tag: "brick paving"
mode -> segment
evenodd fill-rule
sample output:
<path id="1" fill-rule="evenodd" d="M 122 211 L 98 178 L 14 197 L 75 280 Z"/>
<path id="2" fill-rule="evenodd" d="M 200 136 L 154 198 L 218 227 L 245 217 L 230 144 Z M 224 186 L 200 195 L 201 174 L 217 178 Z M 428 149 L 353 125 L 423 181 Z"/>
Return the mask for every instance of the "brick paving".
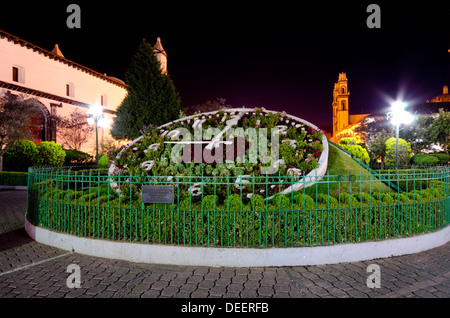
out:
<path id="1" fill-rule="evenodd" d="M 86 256 L 57 249 L 37 243 L 28 237 L 23 227 L 26 204 L 26 191 L 0 191 L 0 298 L 191 298 L 361 298 L 397 298 L 401 297 L 430 298 L 450 298 L 450 243 L 438 248 L 417 254 L 391 258 L 360 262 L 321 266 L 278 267 L 258 268 L 222 268 L 141 264 Z M 376 264 L 381 268 L 380 288 L 368 288 L 367 283 L 370 274 L 366 271 L 370 264 Z M 67 281 L 73 272 L 67 272 L 67 267 L 72 264 L 79 265 L 81 280 L 80 288 L 69 289 Z"/>

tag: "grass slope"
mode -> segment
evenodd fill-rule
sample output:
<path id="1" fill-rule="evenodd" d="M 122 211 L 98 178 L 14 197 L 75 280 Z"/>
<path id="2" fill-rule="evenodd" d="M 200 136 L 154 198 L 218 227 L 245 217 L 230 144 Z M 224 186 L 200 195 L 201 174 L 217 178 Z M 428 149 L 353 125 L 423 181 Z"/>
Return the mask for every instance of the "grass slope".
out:
<path id="1" fill-rule="evenodd" d="M 319 193 L 336 196 L 343 192 L 352 193 L 356 193 L 365 192 L 369 194 L 377 192 L 385 193 L 389 191 L 389 187 L 383 183 L 373 178 L 372 174 L 366 169 L 362 167 L 350 157 L 330 144 L 329 147 L 329 153 L 327 175 L 320 184 L 306 189 L 305 192 L 314 198 Z M 349 179 L 353 180 L 350 183 Z M 339 176 L 341 176 L 339 181 Z"/>

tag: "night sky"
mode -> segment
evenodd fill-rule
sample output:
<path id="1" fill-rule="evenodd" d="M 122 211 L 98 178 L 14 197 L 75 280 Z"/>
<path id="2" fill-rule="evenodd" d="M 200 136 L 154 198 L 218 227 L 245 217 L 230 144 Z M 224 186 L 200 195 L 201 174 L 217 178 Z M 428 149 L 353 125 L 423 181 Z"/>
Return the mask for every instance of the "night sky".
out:
<path id="1" fill-rule="evenodd" d="M 0 5 L 0 28 L 27 41 L 51 51 L 57 42 L 66 58 L 102 73 L 123 79 L 130 60 L 144 37 L 154 45 L 158 36 L 162 38 L 162 43 L 169 56 L 168 65 L 170 75 L 182 99 L 182 106 L 186 107 L 223 97 L 234 107 L 264 107 L 271 110 L 284 110 L 291 114 L 305 119 L 319 126 L 331 125 L 332 90 L 340 72 L 346 72 L 349 79 L 350 101 L 350 114 L 379 112 L 388 106 L 387 98 L 395 99 L 401 97 L 411 103 L 421 103 L 441 93 L 443 85 L 450 85 L 450 11 L 447 2 L 381 1 L 348 1 L 332 2 L 314 1 L 311 5 L 302 1 L 225 1 L 164 1 L 165 5 L 155 6 L 154 1 L 93 2 L 72 0 L 53 2 L 8 2 Z M 381 29 L 369 29 L 366 24 L 367 7 L 372 2 L 381 6 Z M 65 23 L 69 15 L 66 10 L 70 2 L 81 6 L 81 29 L 69 29 Z"/>

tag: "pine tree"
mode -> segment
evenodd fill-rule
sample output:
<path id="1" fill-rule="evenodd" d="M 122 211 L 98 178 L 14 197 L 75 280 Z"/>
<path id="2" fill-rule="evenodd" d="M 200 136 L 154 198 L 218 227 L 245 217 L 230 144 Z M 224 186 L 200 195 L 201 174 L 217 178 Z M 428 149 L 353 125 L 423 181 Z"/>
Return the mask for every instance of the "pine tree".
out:
<path id="1" fill-rule="evenodd" d="M 118 109 L 111 132 L 114 139 L 134 139 L 140 136 L 140 132 L 144 126 L 154 125 L 159 126 L 177 119 L 181 109 L 181 101 L 179 96 L 169 75 L 161 73 L 161 66 L 155 55 L 153 47 L 144 38 L 136 54 L 132 59 L 126 74 L 126 81 L 128 94 Z"/>

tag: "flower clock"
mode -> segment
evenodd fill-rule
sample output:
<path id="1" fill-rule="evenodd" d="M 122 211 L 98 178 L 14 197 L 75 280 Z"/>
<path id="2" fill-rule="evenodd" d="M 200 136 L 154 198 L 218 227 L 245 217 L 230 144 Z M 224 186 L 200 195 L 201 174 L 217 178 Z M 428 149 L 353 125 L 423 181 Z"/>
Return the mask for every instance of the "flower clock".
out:
<path id="1" fill-rule="evenodd" d="M 263 108 L 244 109 L 229 109 L 186 117 L 159 127 L 150 126 L 142 128 L 142 136 L 126 146 L 109 152 L 111 165 L 109 171 L 109 176 L 120 176 L 119 182 L 113 182 L 113 188 L 120 193 L 140 193 L 140 185 L 173 185 L 177 190 L 176 196 L 180 199 L 201 197 L 212 194 L 225 197 L 236 193 L 249 198 L 256 194 L 269 198 L 280 192 L 287 193 L 297 190 L 305 185 L 304 176 L 320 176 L 325 173 L 327 164 L 328 146 L 324 133 L 312 124 L 283 112 L 268 111 Z M 142 176 L 142 184 L 126 184 L 131 176 Z"/>

